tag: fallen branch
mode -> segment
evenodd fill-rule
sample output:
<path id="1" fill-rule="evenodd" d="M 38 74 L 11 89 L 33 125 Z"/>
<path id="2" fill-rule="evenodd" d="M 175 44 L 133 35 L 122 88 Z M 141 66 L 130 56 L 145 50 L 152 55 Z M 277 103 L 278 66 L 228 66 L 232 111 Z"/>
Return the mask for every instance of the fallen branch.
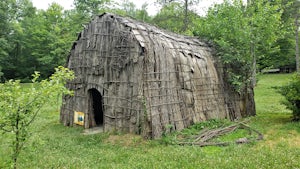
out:
<path id="1" fill-rule="evenodd" d="M 235 131 L 238 127 L 238 125 L 231 125 L 233 126 L 229 126 L 224 128 L 220 128 L 212 130 L 207 130 L 209 131 L 204 132 L 196 138 L 194 142 L 205 142 L 215 137 L 230 133 L 231 132 Z"/>
<path id="2" fill-rule="evenodd" d="M 253 131 L 258 134 L 257 140 L 263 140 L 263 134 L 257 130 L 252 128 L 252 127 L 249 126 L 242 122 L 239 123 L 239 124 L 244 127 L 248 129 L 249 131 Z"/>
<path id="3" fill-rule="evenodd" d="M 196 145 L 201 147 L 208 146 L 227 146 L 231 144 L 244 144 L 254 142 L 259 140 L 263 140 L 263 134 L 242 122 L 240 122 L 238 123 L 227 127 L 214 129 L 208 130 L 209 129 L 204 129 L 204 131 L 201 131 L 199 135 L 195 136 L 193 136 L 194 140 L 190 142 L 178 142 L 178 145 Z M 237 140 L 230 142 L 207 142 L 212 139 L 223 135 L 228 134 L 234 131 L 240 128 L 241 128 L 249 130 L 251 133 L 252 131 L 255 132 L 257 134 L 257 138 L 256 139 L 250 138 L 245 138 L 247 137 L 237 139 Z"/>

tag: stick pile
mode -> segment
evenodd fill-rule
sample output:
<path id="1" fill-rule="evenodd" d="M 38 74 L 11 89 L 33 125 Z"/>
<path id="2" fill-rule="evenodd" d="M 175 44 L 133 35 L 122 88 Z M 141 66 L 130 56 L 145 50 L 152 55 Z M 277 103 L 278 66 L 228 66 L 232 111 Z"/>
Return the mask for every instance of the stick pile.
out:
<path id="1" fill-rule="evenodd" d="M 190 141 L 178 142 L 179 145 L 196 145 L 201 147 L 208 146 L 226 146 L 232 144 L 232 143 L 237 144 L 242 144 L 254 142 L 259 140 L 263 140 L 263 134 L 242 122 L 239 122 L 239 123 L 229 126 L 221 128 L 213 129 L 207 130 L 209 129 L 205 129 L 195 136 L 192 136 L 194 140 Z M 231 142 L 209 142 L 214 138 L 216 138 L 229 133 L 233 132 L 238 129 L 243 129 L 248 130 L 251 136 L 253 131 L 257 136 L 256 138 L 250 137 L 246 137 L 240 138 Z"/>

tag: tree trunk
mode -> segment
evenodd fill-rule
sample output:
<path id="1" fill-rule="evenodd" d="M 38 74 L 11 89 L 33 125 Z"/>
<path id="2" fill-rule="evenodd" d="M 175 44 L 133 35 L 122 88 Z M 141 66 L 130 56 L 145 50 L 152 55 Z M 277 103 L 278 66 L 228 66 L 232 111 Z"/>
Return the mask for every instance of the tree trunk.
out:
<path id="1" fill-rule="evenodd" d="M 299 72 L 299 23 L 298 18 L 299 20 L 299 16 L 300 15 L 296 14 L 295 21 L 295 31 L 296 47 L 296 57 L 295 55 L 296 63 L 296 71 Z"/>
<path id="2" fill-rule="evenodd" d="M 252 84 L 250 84 L 253 89 L 256 84 L 256 64 L 255 47 L 255 35 L 253 33 L 253 28 L 254 30 L 253 23 L 253 19 L 252 15 L 248 16 L 251 17 L 250 24 L 250 30 L 251 28 L 250 33 L 251 33 L 250 38 L 251 42 L 250 43 L 250 56 L 252 60 L 252 67 L 249 73 L 251 74 L 250 81 L 251 79 L 250 83 Z M 254 2 L 251 0 L 247 0 L 247 4 L 249 8 L 251 6 L 249 5 L 254 5 Z"/>
<path id="3" fill-rule="evenodd" d="M 185 4 L 184 15 L 184 19 L 183 32 L 185 32 L 187 30 L 188 26 L 188 0 L 185 0 Z"/>
<path id="4" fill-rule="evenodd" d="M 15 126 L 16 124 L 15 128 L 16 126 L 15 131 L 15 137 L 13 157 L 12 156 L 13 160 L 13 168 L 16 169 L 17 169 L 17 162 L 19 153 L 20 145 L 20 134 L 19 123 L 20 119 L 19 110 L 16 115 L 16 122 Z"/>
<path id="5" fill-rule="evenodd" d="M 252 60 L 252 75 L 251 84 L 252 86 L 250 87 L 255 87 L 256 85 L 256 61 L 255 50 L 255 46 L 253 42 L 252 41 L 250 48 L 252 49 L 250 49 Z"/>

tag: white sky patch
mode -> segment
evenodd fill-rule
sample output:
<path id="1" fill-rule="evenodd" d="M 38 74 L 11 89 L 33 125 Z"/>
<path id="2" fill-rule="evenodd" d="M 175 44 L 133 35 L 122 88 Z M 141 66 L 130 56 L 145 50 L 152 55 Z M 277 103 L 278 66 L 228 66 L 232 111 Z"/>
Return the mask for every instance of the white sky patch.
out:
<path id="1" fill-rule="evenodd" d="M 74 8 L 73 4 L 73 0 L 32 0 L 33 6 L 34 6 L 38 9 L 41 9 L 46 10 L 50 5 L 51 4 L 54 2 L 55 2 L 62 6 L 65 10 L 72 9 Z"/>
<path id="2" fill-rule="evenodd" d="M 33 5 L 37 8 L 46 10 L 53 2 L 55 2 L 61 5 L 65 10 L 72 9 L 74 8 L 73 1 L 74 0 L 32 0 Z M 198 5 L 193 6 L 192 9 L 194 9 L 197 13 L 201 15 L 205 15 L 208 9 L 215 4 L 219 4 L 223 2 L 223 0 L 200 0 Z M 144 3 L 148 3 L 148 7 L 147 10 L 149 14 L 153 16 L 154 15 L 159 11 L 159 5 L 155 4 L 156 0 L 129 0 L 132 2 L 136 5 L 136 7 L 140 9 Z M 115 0 L 118 1 L 122 4 L 122 0 Z"/>

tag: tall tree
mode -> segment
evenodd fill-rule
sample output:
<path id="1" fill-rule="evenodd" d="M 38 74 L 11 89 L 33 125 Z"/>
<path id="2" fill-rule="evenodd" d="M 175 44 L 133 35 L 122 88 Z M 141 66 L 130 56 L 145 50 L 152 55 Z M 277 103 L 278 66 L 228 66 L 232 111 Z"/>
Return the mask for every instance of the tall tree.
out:
<path id="1" fill-rule="evenodd" d="M 31 0 L 23 0 L 13 4 L 15 6 L 13 14 L 14 14 L 10 22 L 10 32 L 7 37 L 9 43 L 7 52 L 5 57 L 0 57 L 0 63 L 1 63 L 5 79 L 21 79 L 24 81 L 29 81 L 32 72 L 37 70 L 43 73 L 43 78 L 47 77 L 53 72 L 53 68 L 64 64 L 69 51 L 70 47 L 76 36 L 74 32 L 78 30 L 73 29 L 75 24 L 70 24 L 67 13 L 63 11 L 63 9 L 60 5 L 55 3 L 51 4 L 47 10 L 36 10 L 32 5 Z"/>
<path id="2" fill-rule="evenodd" d="M 148 5 L 147 3 L 144 3 L 141 8 L 142 9 L 138 9 L 136 13 L 136 17 L 135 18 L 144 22 L 149 22 L 147 23 L 151 22 L 152 18 L 151 15 L 150 17 L 147 11 Z"/>
<path id="3" fill-rule="evenodd" d="M 32 51 L 31 55 L 33 55 L 37 60 L 39 64 L 37 70 L 44 74 L 48 76 L 53 73 L 53 68 L 64 64 L 70 48 L 71 44 L 67 40 L 69 33 L 65 29 L 66 24 L 65 19 L 63 13 L 63 8 L 58 4 L 52 3 L 47 10 L 40 13 L 41 17 L 43 18 L 41 23 L 43 28 L 41 34 L 41 38 L 37 33 L 35 38 L 39 41 L 36 48 L 31 46 Z M 38 32 L 39 27 L 35 27 L 32 33 Z"/>
<path id="4" fill-rule="evenodd" d="M 74 0 L 74 4 L 77 12 L 84 16 L 86 20 L 87 19 L 90 19 L 91 16 L 96 15 L 102 12 L 103 12 L 104 9 L 107 9 L 107 6 L 110 2 L 110 0 Z"/>
<path id="5" fill-rule="evenodd" d="M 251 81 L 253 86 L 256 85 L 256 80 L 257 60 L 264 58 L 268 55 L 272 55 L 279 50 L 279 46 L 276 46 L 278 40 L 284 36 L 284 32 L 281 28 L 282 26 L 281 21 L 281 17 L 283 10 L 282 11 L 281 1 L 276 1 L 262 0 L 256 1 L 252 0 L 248 0 L 248 3 L 246 8 L 248 17 L 250 20 L 249 27 L 250 25 L 250 53 L 252 60 L 252 79 Z"/>
<path id="6" fill-rule="evenodd" d="M 281 3 L 281 8 L 283 12 L 281 18 L 281 22 L 280 31 L 282 35 L 278 39 L 275 45 L 273 45 L 278 47 L 278 49 L 271 54 L 267 53 L 264 57 L 258 59 L 259 68 L 260 70 L 266 68 L 281 68 L 287 67 L 286 71 L 289 71 L 295 68 L 296 58 L 295 60 L 296 39 L 295 35 L 297 30 L 295 26 L 295 18 L 294 20 L 295 6 L 296 0 L 282 0 Z"/>
<path id="7" fill-rule="evenodd" d="M 272 4 L 267 0 L 258 0 L 246 6 L 240 1 L 237 0 L 231 1 L 226 0 L 223 4 L 217 5 L 210 9 L 206 18 L 201 23 L 196 34 L 202 37 L 206 37 L 214 41 L 219 46 L 219 56 L 225 65 L 227 65 L 227 70 L 230 75 L 229 79 L 238 91 L 243 90 L 248 87 L 253 87 L 255 82 L 253 79 L 255 75 L 256 67 L 256 60 L 263 57 L 267 53 L 272 53 L 276 48 L 274 45 L 278 38 L 281 36 L 280 27 L 281 8 L 280 3 Z"/>
<path id="8" fill-rule="evenodd" d="M 294 19 L 295 24 L 294 28 L 295 32 L 295 42 L 296 40 L 295 51 L 296 51 L 295 54 L 296 65 L 296 69 L 299 73 L 300 69 L 300 65 L 299 52 L 299 28 L 300 24 L 299 26 L 300 12 L 300 1 L 296 0 L 294 0 L 291 6 L 291 10 L 290 11 L 292 15 L 292 16 Z"/>
<path id="9" fill-rule="evenodd" d="M 184 25 L 182 30 L 183 32 L 187 30 L 189 21 L 188 16 L 188 9 L 189 11 L 188 6 L 188 0 L 184 0 L 184 20 L 183 21 Z"/>
<path id="10" fill-rule="evenodd" d="M 295 54 L 296 62 L 296 70 L 299 71 L 299 16 L 297 13 L 295 16 L 295 31 L 296 47 L 296 56 Z"/>
<path id="11" fill-rule="evenodd" d="M 144 3 L 140 9 L 132 2 L 128 0 L 125 0 L 121 2 L 123 3 L 119 3 L 118 1 L 111 1 L 111 5 L 112 4 L 114 5 L 109 9 L 107 10 L 110 12 L 118 14 L 118 15 L 130 17 L 144 22 L 150 22 L 152 18 L 149 15 L 147 11 L 148 6 L 148 2 Z"/>
<path id="12" fill-rule="evenodd" d="M 178 24 L 181 26 L 179 30 L 174 32 L 176 32 L 181 33 L 189 31 L 189 27 L 193 27 L 193 23 L 196 13 L 191 10 L 190 7 L 191 6 L 196 4 L 200 1 L 198 0 L 157 0 L 157 4 L 158 2 L 161 6 L 162 4 L 162 8 L 158 15 L 157 14 L 153 22 L 157 22 L 157 20 L 159 20 L 158 22 L 166 22 L 167 19 L 163 19 L 164 17 L 176 20 L 176 24 Z M 178 13 L 172 13 L 172 11 L 175 12 L 175 11 Z"/>
<path id="13" fill-rule="evenodd" d="M 4 24 L 0 24 L 2 30 L 0 34 L 3 33 L 0 38 L 3 43 L 1 43 L 0 56 L 0 62 L 2 66 L 2 70 L 6 79 L 18 77 L 22 77 L 22 72 L 21 67 L 25 66 L 21 64 L 24 57 L 23 54 L 24 49 L 22 46 L 22 42 L 24 39 L 24 30 L 21 25 L 24 20 L 29 17 L 35 15 L 35 9 L 32 4 L 30 0 L 20 0 L 16 1 L 12 0 L 7 1 L 1 1 L 0 3 L 1 7 L 0 12 L 3 17 L 0 22 Z M 3 14 L 2 11 L 6 11 Z"/>
<path id="14" fill-rule="evenodd" d="M 6 0 L 8 1 L 1 1 L 0 4 L 0 31 L 0 64 L 0 79 L 3 74 L 2 70 L 3 68 L 3 60 L 7 57 L 10 49 L 9 40 L 8 34 L 9 35 L 11 28 L 11 19 L 12 19 L 11 15 L 13 15 L 11 9 L 12 11 L 12 6 L 14 5 L 14 1 L 10 0 Z"/>
<path id="15" fill-rule="evenodd" d="M 177 33 L 181 33 L 191 35 L 199 20 L 199 16 L 194 12 L 190 10 L 186 10 L 186 9 L 183 3 L 176 2 L 172 2 L 170 3 L 164 4 L 162 8 L 157 15 L 153 18 L 152 22 L 162 28 L 170 30 Z"/>
<path id="16" fill-rule="evenodd" d="M 63 8 L 59 4 L 53 3 L 49 7 L 46 11 L 42 10 L 37 11 L 35 15 L 31 17 L 24 19 L 21 23 L 24 30 L 24 39 L 22 44 L 23 52 L 23 60 L 22 64 L 27 67 L 23 72 L 22 78 L 30 79 L 30 72 L 39 71 L 43 74 L 43 78 L 47 77 L 53 73 L 53 68 L 64 64 L 70 47 L 71 43 L 68 38 L 71 32 L 68 32 L 66 26 L 66 19 L 63 12 Z"/>

